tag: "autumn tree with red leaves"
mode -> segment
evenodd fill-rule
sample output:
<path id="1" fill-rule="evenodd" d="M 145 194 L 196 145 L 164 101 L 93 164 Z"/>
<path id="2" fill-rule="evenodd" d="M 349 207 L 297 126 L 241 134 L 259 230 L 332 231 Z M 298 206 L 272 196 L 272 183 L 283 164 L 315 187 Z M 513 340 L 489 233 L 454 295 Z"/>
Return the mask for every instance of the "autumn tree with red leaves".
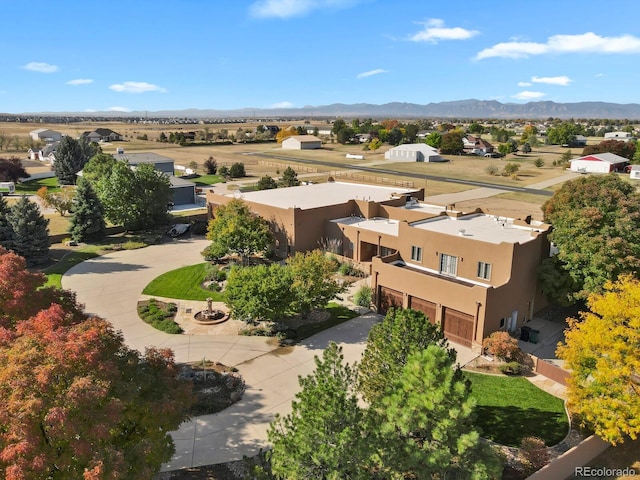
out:
<path id="1" fill-rule="evenodd" d="M 106 320 L 83 315 L 72 294 L 46 288 L 37 290 L 44 282 L 44 276 L 27 272 L 23 259 L 0 248 L 0 427 L 0 477 L 10 480 L 47 479 L 151 479 L 175 451 L 169 432 L 184 422 L 191 397 L 189 384 L 179 379 L 171 351 L 151 349 L 142 354 L 125 346 L 122 336 Z"/>

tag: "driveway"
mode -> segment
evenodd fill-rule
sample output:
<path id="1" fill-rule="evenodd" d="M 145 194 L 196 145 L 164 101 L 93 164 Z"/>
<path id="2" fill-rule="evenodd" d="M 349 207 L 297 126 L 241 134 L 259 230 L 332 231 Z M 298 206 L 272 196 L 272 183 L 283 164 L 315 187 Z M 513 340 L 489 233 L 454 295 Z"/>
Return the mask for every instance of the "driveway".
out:
<path id="1" fill-rule="evenodd" d="M 205 358 L 238 368 L 248 386 L 242 400 L 217 414 L 198 417 L 184 423 L 178 431 L 172 433 L 176 447 L 176 453 L 170 462 L 163 466 L 164 471 L 242 459 L 244 455 L 250 456 L 267 446 L 266 433 L 269 424 L 276 413 L 290 413 L 292 399 L 298 390 L 298 375 L 309 375 L 315 367 L 314 356 L 319 355 L 332 340 L 342 345 L 345 359 L 350 362 L 359 359 L 364 348 L 369 329 L 381 317 L 372 313 L 359 317 L 313 336 L 298 346 L 279 348 L 264 337 L 206 335 L 169 335 L 154 329 L 140 320 L 136 311 L 137 302 L 145 286 L 158 275 L 177 268 L 202 262 L 201 252 L 209 242 L 205 240 L 185 239 L 137 250 L 115 252 L 83 262 L 69 270 L 62 278 L 63 288 L 75 291 L 79 302 L 85 305 L 85 311 L 107 319 L 122 332 L 127 345 L 141 351 L 150 346 L 172 348 L 177 362 L 201 360 Z"/>

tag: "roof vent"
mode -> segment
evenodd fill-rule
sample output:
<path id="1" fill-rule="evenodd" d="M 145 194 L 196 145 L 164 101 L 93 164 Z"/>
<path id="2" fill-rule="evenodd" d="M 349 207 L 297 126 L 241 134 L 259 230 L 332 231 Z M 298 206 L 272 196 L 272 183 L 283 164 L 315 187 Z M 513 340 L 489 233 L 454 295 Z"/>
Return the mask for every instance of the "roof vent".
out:
<path id="1" fill-rule="evenodd" d="M 459 229 L 459 235 L 461 236 L 465 236 L 466 232 L 466 230 L 464 229 Z"/>

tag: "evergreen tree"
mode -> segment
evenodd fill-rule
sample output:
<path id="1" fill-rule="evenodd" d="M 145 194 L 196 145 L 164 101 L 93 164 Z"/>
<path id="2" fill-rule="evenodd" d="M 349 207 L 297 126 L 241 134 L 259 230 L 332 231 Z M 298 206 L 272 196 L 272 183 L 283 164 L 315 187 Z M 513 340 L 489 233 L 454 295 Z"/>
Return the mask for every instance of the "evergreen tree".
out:
<path id="1" fill-rule="evenodd" d="M 288 187 L 297 186 L 301 184 L 297 177 L 297 173 L 290 167 L 288 167 L 284 170 L 281 180 L 280 178 L 279 186 L 284 187 Z"/>
<path id="2" fill-rule="evenodd" d="M 104 210 L 102 205 L 91 185 L 88 181 L 81 178 L 78 184 L 72 207 L 73 213 L 69 231 L 73 239 L 78 242 L 92 241 L 96 241 L 105 237 L 106 233 L 106 227 L 104 217 Z"/>
<path id="3" fill-rule="evenodd" d="M 322 359 L 315 358 L 316 368 L 312 375 L 299 380 L 302 389 L 293 402 L 292 413 L 284 417 L 277 416 L 268 431 L 268 438 L 273 447 L 268 454 L 270 461 L 272 474 L 279 479 L 339 479 L 372 478 L 363 468 L 366 458 L 367 443 L 363 428 L 363 412 L 358 403 L 357 393 L 353 390 L 356 383 L 356 370 L 343 363 L 342 349 L 332 342 L 323 353 Z"/>
<path id="4" fill-rule="evenodd" d="M 0 197 L 0 246 L 10 250 L 11 246 L 10 246 L 13 236 L 13 232 L 9 223 L 8 222 L 8 218 L 10 211 L 10 209 L 6 200 L 1 194 Z"/>
<path id="5" fill-rule="evenodd" d="M 411 354 L 397 377 L 392 380 L 381 399 L 371 410 L 371 424 L 376 426 L 376 433 L 367 437 L 377 451 L 373 455 L 376 465 L 376 470 L 382 478 L 408 478 L 429 480 L 435 478 L 488 479 L 500 478 L 502 469 L 499 459 L 489 446 L 482 441 L 477 430 L 473 427 L 475 402 L 470 395 L 470 385 L 459 368 L 455 366 L 455 354 L 436 345 L 430 345 L 425 349 Z"/>
<path id="6" fill-rule="evenodd" d="M 436 345 L 445 349 L 449 346 L 439 326 L 432 324 L 426 316 L 421 312 L 409 309 L 392 309 L 387 314 L 383 321 L 373 326 L 369 334 L 365 351 L 359 368 L 360 378 L 360 389 L 364 397 L 369 403 L 373 404 L 383 395 L 386 388 L 399 376 L 411 353 L 422 351 L 430 345 Z M 455 359 L 455 351 L 451 348 L 450 355 Z"/>
<path id="7" fill-rule="evenodd" d="M 8 222 L 13 233 L 13 238 L 11 244 L 11 249 L 17 254 L 25 258 L 28 265 L 32 266 L 43 262 L 47 258 L 50 245 L 50 240 L 48 234 L 48 226 L 49 220 L 45 219 L 42 215 L 37 204 L 28 200 L 27 196 L 23 196 L 18 202 L 11 207 L 8 217 Z"/>
<path id="8" fill-rule="evenodd" d="M 270 176 L 268 175 L 264 175 L 266 176 L 261 177 L 256 186 L 257 190 L 261 190 L 274 189 L 278 187 L 278 185 L 276 181 Z"/>
<path id="9" fill-rule="evenodd" d="M 77 174 L 83 167 L 87 160 L 85 156 L 85 151 L 80 143 L 76 140 L 69 136 L 63 136 L 55 154 L 54 170 L 61 185 L 75 185 Z"/>

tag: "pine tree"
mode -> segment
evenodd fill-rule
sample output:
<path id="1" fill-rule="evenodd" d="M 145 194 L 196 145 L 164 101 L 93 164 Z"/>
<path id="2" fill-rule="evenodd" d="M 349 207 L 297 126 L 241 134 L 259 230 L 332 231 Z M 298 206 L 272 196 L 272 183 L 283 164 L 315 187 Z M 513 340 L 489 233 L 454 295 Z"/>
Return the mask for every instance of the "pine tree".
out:
<path id="1" fill-rule="evenodd" d="M 1 194 L 0 196 L 0 246 L 1 246 L 7 249 L 11 248 L 10 244 L 13 238 L 13 232 L 8 220 L 10 209 L 6 200 Z"/>
<path id="2" fill-rule="evenodd" d="M 284 171 L 279 183 L 281 187 L 288 187 L 297 186 L 301 184 L 297 177 L 297 173 L 290 167 L 287 167 Z"/>
<path id="3" fill-rule="evenodd" d="M 375 449 L 376 469 L 382 478 L 406 478 L 430 480 L 434 478 L 489 479 L 500 478 L 502 469 L 499 459 L 488 444 L 484 443 L 473 425 L 475 401 L 470 397 L 470 385 L 459 368 L 455 367 L 455 355 L 436 345 L 430 345 L 424 350 L 413 353 L 407 359 L 406 364 L 371 412 L 371 424 L 376 426 L 377 433 L 368 437 Z"/>
<path id="4" fill-rule="evenodd" d="M 367 444 L 363 429 L 363 412 L 358 403 L 358 399 L 354 390 L 356 371 L 344 363 L 341 348 L 332 342 L 323 353 L 322 359 L 315 358 L 316 368 L 313 374 L 300 380 L 301 392 L 297 394 L 292 406 L 292 413 L 284 417 L 277 416 L 268 431 L 268 438 L 273 447 L 269 454 L 272 473 L 276 478 L 289 479 L 319 479 L 372 478 L 363 470 L 366 458 Z"/>
<path id="5" fill-rule="evenodd" d="M 49 220 L 45 219 L 42 215 L 37 204 L 28 200 L 27 196 L 23 196 L 18 202 L 11 207 L 8 217 L 8 222 L 13 233 L 13 238 L 11 244 L 11 249 L 17 254 L 25 258 L 27 265 L 32 266 L 42 262 L 48 257 L 50 242 L 48 230 L 48 226 Z"/>
<path id="6" fill-rule="evenodd" d="M 69 231 L 73 239 L 78 242 L 95 241 L 100 240 L 106 236 L 106 226 L 104 218 L 104 210 L 101 203 L 89 182 L 81 178 L 78 184 L 72 207 L 73 213 Z"/>
<path id="7" fill-rule="evenodd" d="M 64 136 L 57 148 L 55 155 L 54 170 L 61 185 L 75 185 L 77 174 L 82 169 L 87 160 L 85 156 L 86 152 L 78 141 L 69 136 Z"/>

